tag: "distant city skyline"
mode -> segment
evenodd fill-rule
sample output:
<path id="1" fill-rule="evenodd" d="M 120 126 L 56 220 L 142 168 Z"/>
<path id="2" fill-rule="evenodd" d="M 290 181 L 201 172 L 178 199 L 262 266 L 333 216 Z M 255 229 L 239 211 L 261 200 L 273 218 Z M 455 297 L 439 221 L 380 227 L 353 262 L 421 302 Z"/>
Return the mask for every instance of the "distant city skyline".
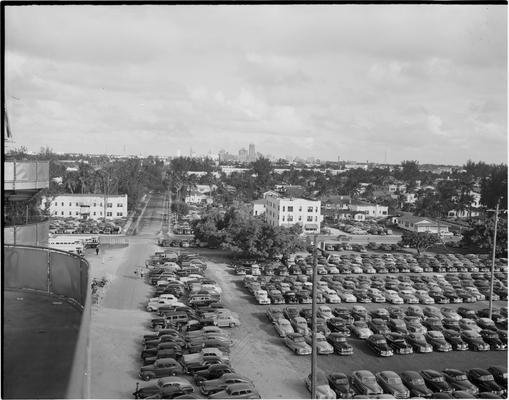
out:
<path id="1" fill-rule="evenodd" d="M 327 160 L 347 159 L 396 164 L 406 159 L 426 163 L 460 165 L 470 160 L 492 163 L 507 162 L 507 15 L 505 5 L 321 5 L 185 6 L 148 5 L 138 6 L 6 6 L 5 88 L 7 108 L 16 148 L 23 145 L 33 152 L 47 146 L 58 152 L 160 155 L 175 156 L 179 148 L 182 155 L 217 153 L 222 149 L 235 154 L 253 144 L 257 153 Z"/>

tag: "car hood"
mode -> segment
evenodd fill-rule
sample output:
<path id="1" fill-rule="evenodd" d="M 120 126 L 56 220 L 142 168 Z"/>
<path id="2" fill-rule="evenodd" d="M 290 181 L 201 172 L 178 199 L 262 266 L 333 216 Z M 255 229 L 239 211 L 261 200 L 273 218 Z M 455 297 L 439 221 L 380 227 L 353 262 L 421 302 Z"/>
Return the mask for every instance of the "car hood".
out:
<path id="1" fill-rule="evenodd" d="M 476 386 L 478 386 L 481 392 L 482 391 L 501 391 L 503 390 L 496 382 L 492 381 L 478 381 L 476 384 Z"/>

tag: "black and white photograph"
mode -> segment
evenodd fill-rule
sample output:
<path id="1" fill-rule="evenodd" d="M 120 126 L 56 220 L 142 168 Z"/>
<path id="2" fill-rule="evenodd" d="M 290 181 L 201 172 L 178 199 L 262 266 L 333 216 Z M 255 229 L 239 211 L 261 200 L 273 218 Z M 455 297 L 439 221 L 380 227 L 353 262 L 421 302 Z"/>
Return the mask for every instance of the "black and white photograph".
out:
<path id="1" fill-rule="evenodd" d="M 415 398 L 442 399 L 507 398 L 508 261 L 507 226 L 508 124 L 507 1 L 477 2 L 218 2 L 2 1 L 1 7 L 2 45 L 3 214 L 1 399 L 310 399 Z"/>

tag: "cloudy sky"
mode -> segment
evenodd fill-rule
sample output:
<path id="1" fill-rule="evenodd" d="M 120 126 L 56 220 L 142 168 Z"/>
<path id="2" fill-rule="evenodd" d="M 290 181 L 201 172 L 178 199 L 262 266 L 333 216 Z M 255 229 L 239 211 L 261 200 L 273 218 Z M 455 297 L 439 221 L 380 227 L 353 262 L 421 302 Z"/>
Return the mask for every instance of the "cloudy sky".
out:
<path id="1" fill-rule="evenodd" d="M 99 153 L 176 155 L 179 150 L 182 154 L 226 151 L 233 153 L 252 142 L 264 154 L 353 160 L 396 163 L 409 159 L 433 163 L 462 164 L 468 159 L 495 162 L 507 162 L 507 19 L 506 6 L 378 5 L 180 6 L 40 6 L 6 7 L 6 101 L 16 144 L 37 152 L 42 145 L 57 151 Z"/>

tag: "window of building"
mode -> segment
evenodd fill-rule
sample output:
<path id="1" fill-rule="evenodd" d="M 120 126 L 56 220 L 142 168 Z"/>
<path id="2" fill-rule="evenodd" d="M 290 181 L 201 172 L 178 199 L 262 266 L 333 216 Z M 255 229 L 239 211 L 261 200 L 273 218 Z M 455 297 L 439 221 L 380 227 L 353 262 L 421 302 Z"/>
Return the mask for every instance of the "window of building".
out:
<path id="1" fill-rule="evenodd" d="M 123 213 L 121 212 L 117 212 L 117 216 L 121 217 L 122 215 L 123 217 Z"/>
<path id="2" fill-rule="evenodd" d="M 282 209 L 283 212 L 285 212 L 285 206 L 283 206 Z"/>
<path id="3" fill-rule="evenodd" d="M 300 215 L 299 214 L 298 221 L 302 221 L 302 216 Z"/>
<path id="4" fill-rule="evenodd" d="M 316 215 L 315 217 L 315 222 L 319 221 L 318 220 L 318 217 Z"/>
<path id="5" fill-rule="evenodd" d="M 121 203 L 117 203 L 117 207 L 123 207 L 123 204 Z"/>
<path id="6" fill-rule="evenodd" d="M 55 202 L 55 206 L 58 206 L 58 202 Z"/>
<path id="7" fill-rule="evenodd" d="M 56 211 L 55 210 L 53 214 L 56 215 L 57 215 L 58 212 Z"/>
<path id="8" fill-rule="evenodd" d="M 79 203 L 78 202 L 74 203 L 77 205 L 75 206 L 79 206 Z"/>
<path id="9" fill-rule="evenodd" d="M 315 207 L 315 212 L 318 213 L 318 207 Z"/>
<path id="10" fill-rule="evenodd" d="M 288 206 L 288 212 L 293 212 L 293 206 Z"/>
<path id="11" fill-rule="evenodd" d="M 293 216 L 292 215 L 288 215 L 288 219 L 287 217 L 288 222 L 293 222 Z"/>
<path id="12" fill-rule="evenodd" d="M 302 206 L 299 206 L 299 212 L 303 211 L 302 210 Z"/>
<path id="13" fill-rule="evenodd" d="M 255 216 L 258 215 L 258 211 L 255 211 Z"/>
<path id="14" fill-rule="evenodd" d="M 284 223 L 285 219 L 285 216 L 282 216 L 282 220 Z"/>
<path id="15" fill-rule="evenodd" d="M 101 207 L 103 207 L 103 203 L 101 201 L 100 206 Z"/>
<path id="16" fill-rule="evenodd" d="M 312 222 L 313 221 L 313 217 L 312 216 L 308 216 L 307 219 L 308 222 Z"/>
<path id="17" fill-rule="evenodd" d="M 70 217 L 72 214 L 72 212 L 70 210 L 69 213 Z"/>
<path id="18" fill-rule="evenodd" d="M 93 206 L 96 207 L 97 203 L 96 204 L 94 201 Z"/>
<path id="19" fill-rule="evenodd" d="M 100 214 L 98 215 L 102 216 L 103 215 L 102 211 L 98 213 Z"/>
<path id="20" fill-rule="evenodd" d="M 61 206 L 64 206 L 64 202 L 61 202 Z"/>
<path id="21" fill-rule="evenodd" d="M 72 206 L 72 202 L 69 202 L 69 206 Z"/>
<path id="22" fill-rule="evenodd" d="M 314 212 L 313 211 L 313 207 L 311 206 L 307 208 L 307 212 L 310 213 Z"/>
<path id="23" fill-rule="evenodd" d="M 61 215 L 63 216 L 64 215 L 64 211 L 61 211 Z"/>
<path id="24" fill-rule="evenodd" d="M 75 215 L 79 215 L 79 214 L 76 210 Z"/>
<path id="25" fill-rule="evenodd" d="M 107 208 L 112 208 L 113 207 L 112 203 L 107 203 Z"/>
<path id="26" fill-rule="evenodd" d="M 107 216 L 111 217 L 112 216 L 112 212 L 107 212 L 106 215 Z"/>
<path id="27" fill-rule="evenodd" d="M 93 212 L 93 215 L 96 216 L 96 212 Z"/>

